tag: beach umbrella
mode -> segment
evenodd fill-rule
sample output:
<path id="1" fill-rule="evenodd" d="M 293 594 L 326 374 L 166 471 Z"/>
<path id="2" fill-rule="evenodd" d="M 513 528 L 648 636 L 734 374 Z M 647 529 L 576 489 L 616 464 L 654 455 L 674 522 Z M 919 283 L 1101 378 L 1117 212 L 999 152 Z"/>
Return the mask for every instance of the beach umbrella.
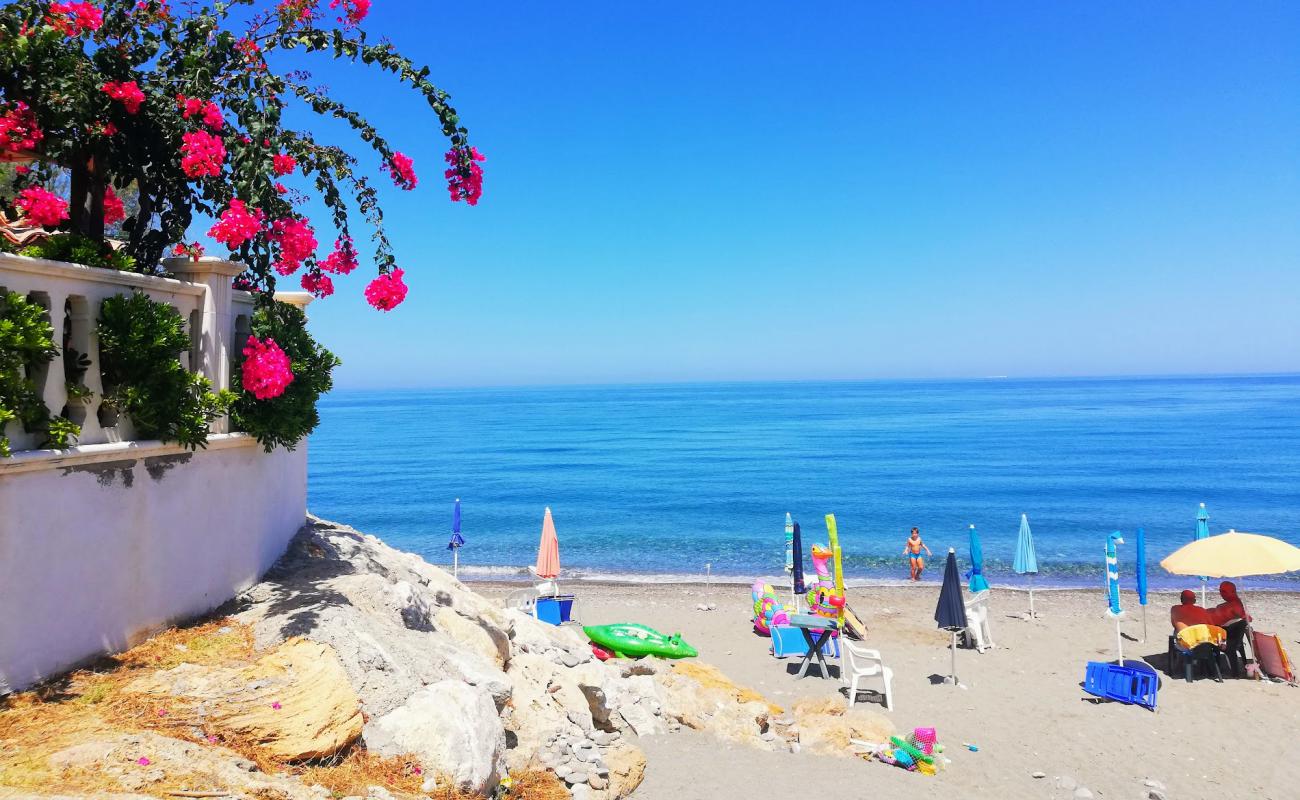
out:
<path id="1" fill-rule="evenodd" d="M 946 563 L 945 570 L 934 618 L 939 628 L 950 631 L 952 635 L 952 666 L 950 679 L 955 686 L 958 682 L 956 668 L 957 635 L 968 626 L 957 561 L 954 548 L 950 547 Z"/>
<path id="2" fill-rule="evenodd" d="M 988 590 L 989 585 L 983 574 L 983 556 L 981 542 L 975 524 L 970 524 L 969 531 L 971 569 L 968 575 L 969 579 L 969 588 L 973 593 Z"/>
<path id="3" fill-rule="evenodd" d="M 793 535 L 794 527 L 791 514 L 788 511 L 785 516 L 785 564 L 784 569 L 787 574 L 793 575 Z M 794 590 L 792 581 L 792 602 L 794 599 Z"/>
<path id="4" fill-rule="evenodd" d="M 1193 542 L 1205 539 L 1210 536 L 1209 529 L 1209 516 L 1204 502 L 1202 502 L 1199 507 Z M 1202 582 L 1201 603 L 1202 607 L 1206 607 L 1206 592 L 1208 576 L 1202 575 L 1200 577 Z"/>
<path id="5" fill-rule="evenodd" d="M 1038 571 L 1038 565 L 1032 535 L 1026 514 L 1022 514 L 1013 565 L 1014 571 L 1020 575 L 1029 574 L 1029 594 L 1030 618 L 1035 616 L 1033 601 L 1033 577 Z"/>
<path id="6" fill-rule="evenodd" d="M 1122 636 L 1120 630 L 1120 620 L 1123 614 L 1119 588 L 1119 573 L 1117 551 L 1117 545 L 1124 543 L 1121 532 L 1115 531 L 1108 535 L 1106 546 L 1106 572 L 1108 605 L 1107 614 L 1115 620 L 1117 637 L 1118 661 L 1120 665 L 1124 664 L 1122 644 Z"/>
<path id="7" fill-rule="evenodd" d="M 1143 642 L 1146 642 L 1147 632 L 1146 607 L 1148 603 L 1148 582 L 1146 558 L 1144 528 L 1138 527 L 1136 538 L 1136 556 L 1135 561 L 1136 581 L 1139 603 L 1142 608 L 1143 630 Z"/>
<path id="8" fill-rule="evenodd" d="M 1216 578 L 1232 578 L 1300 571 L 1300 548 L 1273 537 L 1231 530 L 1224 533 L 1189 543 L 1159 562 L 1165 570 L 1178 575 L 1203 575 Z"/>
<path id="9" fill-rule="evenodd" d="M 560 570 L 559 545 L 550 507 L 546 507 L 544 517 L 537 559 L 534 571 L 539 578 L 550 580 L 558 577 Z"/>
<path id="10" fill-rule="evenodd" d="M 464 540 L 461 534 L 461 508 L 460 499 L 456 498 L 454 505 L 451 537 L 448 544 L 447 549 L 453 552 L 453 575 L 458 577 L 458 554 L 459 550 L 464 544 Z"/>
<path id="11" fill-rule="evenodd" d="M 795 611 L 798 612 L 798 598 L 806 592 L 802 560 L 801 528 L 797 521 L 792 523 L 792 589 L 794 596 Z"/>

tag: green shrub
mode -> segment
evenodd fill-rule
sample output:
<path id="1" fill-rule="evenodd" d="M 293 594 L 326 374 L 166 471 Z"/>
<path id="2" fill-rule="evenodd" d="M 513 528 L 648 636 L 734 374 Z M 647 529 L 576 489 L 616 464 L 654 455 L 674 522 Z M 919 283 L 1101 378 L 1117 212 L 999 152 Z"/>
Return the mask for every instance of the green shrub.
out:
<path id="1" fill-rule="evenodd" d="M 134 258 L 102 241 L 97 241 L 75 233 L 57 234 L 42 242 L 24 247 L 19 251 L 19 255 L 130 272 L 136 271 L 136 262 Z"/>
<path id="2" fill-rule="evenodd" d="M 79 427 L 65 418 L 52 416 L 30 376 L 41 366 L 49 363 L 59 353 L 53 338 L 53 329 L 43 308 L 15 292 L 0 293 L 0 456 L 11 456 L 10 442 L 3 432 L 5 424 L 11 421 L 19 421 L 27 432 L 45 434 L 43 446 L 65 448 L 81 433 Z"/>
<path id="3" fill-rule="evenodd" d="M 167 304 L 154 301 L 140 291 L 129 295 L 118 295 L 103 302 L 98 326 L 101 371 L 104 387 L 104 403 L 131 417 L 138 436 L 176 442 L 192 450 L 206 446 L 210 423 L 228 411 L 236 396 L 228 391 L 213 393 L 208 379 L 187 371 L 179 361 L 179 354 L 189 349 L 190 341 L 181 314 Z"/>
<path id="4" fill-rule="evenodd" d="M 253 335 L 260 339 L 272 338 L 290 359 L 294 379 L 280 396 L 269 400 L 259 400 L 242 388 L 230 415 L 235 429 L 253 434 L 268 453 L 278 444 L 291 450 L 320 423 L 317 402 L 320 396 L 332 388 L 332 369 L 341 363 L 335 355 L 317 343 L 306 329 L 306 316 L 300 308 L 278 301 L 271 306 L 260 308 L 255 312 L 251 326 Z M 231 384 L 242 385 L 241 370 L 236 368 Z M 235 346 L 242 353 L 245 342 L 236 342 Z M 237 366 L 242 367 L 242 355 Z"/>

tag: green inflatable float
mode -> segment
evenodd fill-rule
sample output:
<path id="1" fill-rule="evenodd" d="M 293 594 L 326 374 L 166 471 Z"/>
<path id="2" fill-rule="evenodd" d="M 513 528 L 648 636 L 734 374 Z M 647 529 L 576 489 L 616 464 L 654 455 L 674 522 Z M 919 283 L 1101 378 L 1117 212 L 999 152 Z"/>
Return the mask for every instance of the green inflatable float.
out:
<path id="1" fill-rule="evenodd" d="M 680 633 L 667 636 L 650 627 L 634 623 L 618 623 L 614 624 L 583 627 L 584 632 L 592 642 L 620 657 L 640 658 L 646 655 L 672 659 L 696 657 L 698 652 L 682 639 Z"/>

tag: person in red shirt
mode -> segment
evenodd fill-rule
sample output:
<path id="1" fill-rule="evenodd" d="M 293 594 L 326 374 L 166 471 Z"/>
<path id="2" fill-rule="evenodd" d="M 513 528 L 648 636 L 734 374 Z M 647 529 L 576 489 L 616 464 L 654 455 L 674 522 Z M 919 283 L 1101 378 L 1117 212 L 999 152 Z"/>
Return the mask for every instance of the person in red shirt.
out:
<path id="1" fill-rule="evenodd" d="M 1220 585 L 1220 593 L 1224 601 L 1209 611 L 1211 623 L 1224 628 L 1227 633 L 1226 653 L 1234 676 L 1240 676 L 1241 668 L 1246 662 L 1244 639 L 1251 619 L 1239 597 L 1234 582 L 1224 580 Z"/>
<path id="2" fill-rule="evenodd" d="M 1201 624 L 1213 624 L 1211 620 L 1211 612 L 1195 604 L 1196 594 L 1191 590 L 1183 590 L 1180 596 L 1180 604 L 1172 607 L 1171 612 L 1171 622 L 1176 633 L 1190 626 Z"/>

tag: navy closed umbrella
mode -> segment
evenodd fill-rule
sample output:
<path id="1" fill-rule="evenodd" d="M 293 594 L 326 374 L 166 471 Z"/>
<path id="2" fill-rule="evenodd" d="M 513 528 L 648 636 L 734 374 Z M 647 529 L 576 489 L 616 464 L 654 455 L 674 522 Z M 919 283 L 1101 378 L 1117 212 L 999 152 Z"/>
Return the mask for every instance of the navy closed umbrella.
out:
<path id="1" fill-rule="evenodd" d="M 939 628 L 952 632 L 952 669 L 950 679 L 953 684 L 957 685 L 956 663 L 957 635 L 968 626 L 961 584 L 961 580 L 954 549 L 950 547 L 945 567 L 944 576 L 934 617 Z"/>
<path id="2" fill-rule="evenodd" d="M 793 533 L 792 546 L 793 550 L 792 577 L 792 586 L 795 603 L 795 611 L 798 612 L 799 608 L 798 598 L 806 592 L 802 561 L 801 529 L 799 524 L 796 520 L 793 524 Z"/>

